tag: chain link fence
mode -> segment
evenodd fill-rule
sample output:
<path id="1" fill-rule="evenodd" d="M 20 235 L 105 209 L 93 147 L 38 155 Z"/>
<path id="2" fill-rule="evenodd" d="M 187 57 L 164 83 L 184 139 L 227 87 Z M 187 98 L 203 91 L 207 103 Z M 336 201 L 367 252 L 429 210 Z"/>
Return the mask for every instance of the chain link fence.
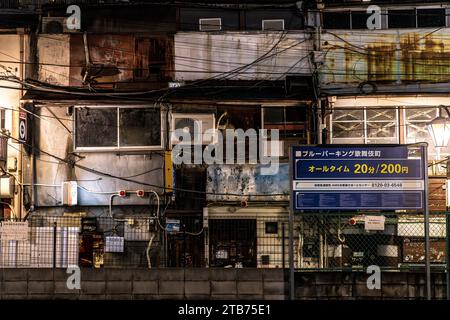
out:
<path id="1" fill-rule="evenodd" d="M 0 268 L 66 268 L 70 265 L 92 268 L 111 267 L 115 268 L 132 267 L 144 268 L 161 267 L 285 268 L 289 268 L 289 227 L 287 215 L 256 215 L 235 217 L 219 216 L 210 217 L 205 223 L 200 217 L 165 220 L 163 224 L 154 217 L 136 216 L 118 219 L 107 217 L 32 216 L 25 222 L 2 221 L 0 231 Z M 360 270 L 370 265 L 376 265 L 384 269 L 399 270 L 422 268 L 425 262 L 424 214 L 399 213 L 393 214 L 324 214 L 303 214 L 295 216 L 293 245 L 294 257 L 294 267 L 298 270 Z M 446 212 L 430 214 L 430 260 L 434 267 L 446 265 Z"/>

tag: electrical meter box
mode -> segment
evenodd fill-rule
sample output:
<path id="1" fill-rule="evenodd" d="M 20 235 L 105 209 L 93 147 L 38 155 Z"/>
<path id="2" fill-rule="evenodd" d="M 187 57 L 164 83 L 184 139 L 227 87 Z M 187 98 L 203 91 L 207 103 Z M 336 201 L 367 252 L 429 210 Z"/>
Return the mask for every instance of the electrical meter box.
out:
<path id="1" fill-rule="evenodd" d="M 62 201 L 63 205 L 72 206 L 73 206 L 77 205 L 78 189 L 77 182 L 75 181 L 66 181 L 62 183 Z"/>
<path id="2" fill-rule="evenodd" d="M 14 195 L 14 183 L 15 185 L 14 177 L 10 176 L 5 176 L 0 178 L 0 198 L 12 198 Z"/>

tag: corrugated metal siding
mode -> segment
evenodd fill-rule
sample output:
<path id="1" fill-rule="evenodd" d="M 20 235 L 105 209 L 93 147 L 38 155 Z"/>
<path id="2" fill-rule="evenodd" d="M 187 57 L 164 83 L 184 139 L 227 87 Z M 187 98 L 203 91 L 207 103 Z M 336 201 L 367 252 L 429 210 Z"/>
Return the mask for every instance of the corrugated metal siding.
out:
<path id="1" fill-rule="evenodd" d="M 450 44 L 449 29 L 417 29 L 360 31 L 356 30 L 335 30 L 322 35 L 322 49 L 325 54 L 325 61 L 322 70 L 322 82 L 324 86 L 336 83 L 360 83 L 365 81 L 388 82 L 398 82 L 409 83 L 419 81 L 441 82 L 450 80 Z"/>

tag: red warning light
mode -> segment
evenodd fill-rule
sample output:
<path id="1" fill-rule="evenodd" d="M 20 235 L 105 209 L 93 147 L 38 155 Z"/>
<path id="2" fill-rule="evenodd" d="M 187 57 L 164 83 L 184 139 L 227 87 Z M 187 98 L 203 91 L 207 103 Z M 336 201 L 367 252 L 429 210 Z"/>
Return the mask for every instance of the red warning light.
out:
<path id="1" fill-rule="evenodd" d="M 356 225 L 356 219 L 354 218 L 350 218 L 348 221 L 349 224 L 352 225 Z"/>
<path id="2" fill-rule="evenodd" d="M 120 197 L 125 197 L 126 195 L 126 191 L 124 190 L 120 190 L 118 193 Z"/>
<path id="3" fill-rule="evenodd" d="M 145 193 L 144 190 L 137 190 L 136 193 L 138 197 L 144 197 Z"/>

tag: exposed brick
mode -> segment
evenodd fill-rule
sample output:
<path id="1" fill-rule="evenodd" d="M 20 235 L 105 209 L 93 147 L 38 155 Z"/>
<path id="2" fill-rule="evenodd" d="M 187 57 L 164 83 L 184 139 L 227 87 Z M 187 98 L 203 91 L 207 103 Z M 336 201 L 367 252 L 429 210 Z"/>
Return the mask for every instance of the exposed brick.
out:
<path id="1" fill-rule="evenodd" d="M 162 295 L 184 295 L 184 281 L 159 281 L 159 293 Z"/>
<path id="2" fill-rule="evenodd" d="M 106 294 L 127 294 L 131 295 L 132 293 L 132 282 L 130 281 L 107 281 L 106 284 Z"/>
<path id="3" fill-rule="evenodd" d="M 28 291 L 28 282 L 26 281 L 7 281 L 3 282 L 3 295 L 20 294 L 27 295 Z"/>
<path id="4" fill-rule="evenodd" d="M 211 291 L 211 286 L 209 281 L 186 281 L 185 284 L 185 294 L 188 295 L 209 295 Z"/>
<path id="5" fill-rule="evenodd" d="M 183 300 L 185 299 L 184 294 L 161 294 L 158 296 L 158 300 Z"/>
<path id="6" fill-rule="evenodd" d="M 28 299 L 28 298 L 27 294 L 3 294 L 2 297 L 3 300 L 24 300 Z"/>
<path id="7" fill-rule="evenodd" d="M 106 282 L 102 281 L 82 281 L 81 286 L 82 294 L 86 294 L 90 295 L 95 294 L 105 294 L 106 290 Z"/>
<path id="8" fill-rule="evenodd" d="M 28 284 L 28 290 L 29 294 L 53 294 L 54 292 L 54 282 L 52 281 L 29 281 Z"/>
<path id="9" fill-rule="evenodd" d="M 251 294 L 258 295 L 256 294 L 262 295 L 263 293 L 263 283 L 260 281 L 238 281 L 237 284 L 238 293 L 241 294 Z"/>
<path id="10" fill-rule="evenodd" d="M 212 294 L 225 294 L 232 295 L 237 293 L 237 286 L 235 281 L 213 281 L 211 282 Z"/>
<path id="11" fill-rule="evenodd" d="M 158 281 L 134 281 L 133 284 L 133 294 L 157 294 L 158 292 Z"/>

